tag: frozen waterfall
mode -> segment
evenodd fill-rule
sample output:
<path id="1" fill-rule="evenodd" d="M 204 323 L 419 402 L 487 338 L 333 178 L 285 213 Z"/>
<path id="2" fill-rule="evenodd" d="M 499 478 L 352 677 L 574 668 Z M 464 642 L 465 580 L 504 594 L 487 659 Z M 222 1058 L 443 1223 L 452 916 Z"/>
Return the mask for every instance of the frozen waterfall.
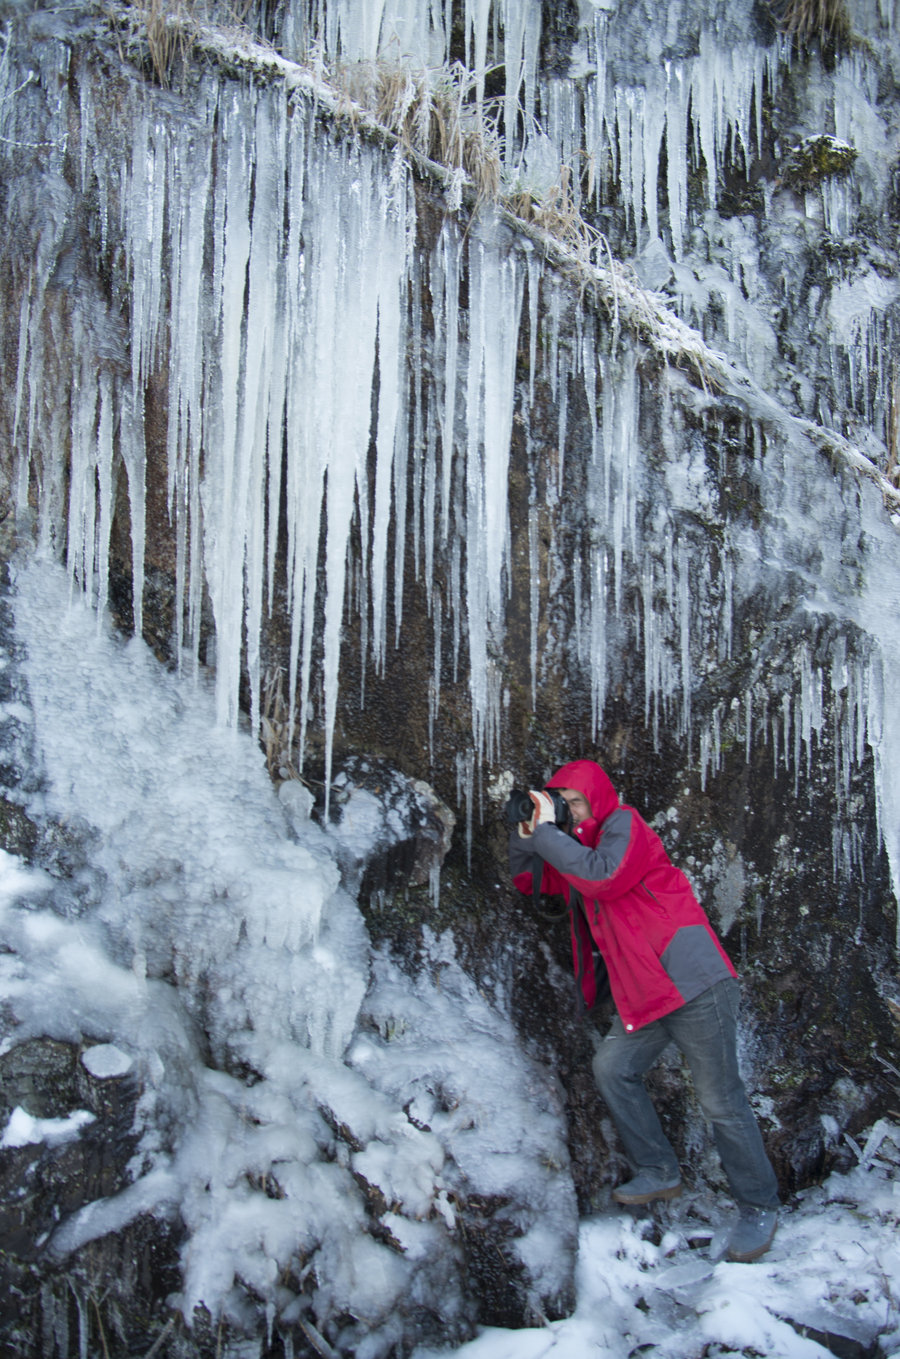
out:
<path id="1" fill-rule="evenodd" d="M 424 253 L 410 171 L 400 152 L 333 134 L 317 117 L 316 104 L 282 62 L 272 78 L 251 85 L 203 75 L 188 110 L 125 79 L 113 111 L 86 69 L 78 80 L 78 165 L 118 300 L 112 309 L 84 288 L 63 295 L 50 266 L 51 215 L 21 290 L 15 427 L 21 505 L 30 480 L 39 487 L 40 540 L 65 544 L 70 574 L 104 604 L 116 463 L 125 467 L 130 514 L 134 618 L 140 625 L 144 584 L 148 384 L 163 370 L 169 512 L 175 544 L 175 642 L 183 669 L 198 666 L 205 601 L 213 617 L 217 708 L 221 721 L 235 724 L 243 675 L 258 726 L 263 621 L 283 587 L 290 625 L 290 696 L 301 766 L 310 715 L 323 722 L 328 776 L 347 624 L 376 673 L 403 635 L 404 597 L 412 576 L 426 589 L 433 637 L 433 704 L 437 705 L 444 657 L 469 667 L 473 771 L 497 757 L 511 538 L 506 496 L 511 443 L 522 430 L 530 452 L 531 504 L 557 502 L 567 469 L 568 407 L 579 402 L 593 430 L 586 486 L 571 520 L 577 536 L 571 566 L 531 556 L 531 688 L 540 685 L 558 647 L 591 681 L 593 739 L 602 728 L 606 697 L 628 653 L 643 655 L 643 698 L 649 726 L 675 732 L 704 778 L 718 767 L 724 725 L 748 748 L 755 732 L 771 742 L 774 762 L 799 770 L 820 730 L 824 698 L 836 709 L 835 780 L 839 792 L 878 734 L 883 835 L 897 879 L 895 735 L 888 690 L 895 644 L 882 626 L 872 630 L 870 593 L 899 592 L 892 565 L 862 566 L 863 589 L 852 588 L 841 565 L 842 509 L 820 496 L 805 427 L 734 378 L 758 431 L 751 439 L 764 521 L 761 537 L 736 520 L 712 537 L 689 527 L 719 514 L 699 441 L 675 416 L 659 436 L 669 444 L 660 469 L 638 435 L 646 392 L 632 345 L 610 346 L 605 320 L 490 212 L 466 228 L 447 216 L 430 252 Z M 776 589 L 775 564 L 809 580 L 807 609 L 838 612 L 871 639 L 814 666 L 803 649 L 773 683 L 760 670 L 738 711 L 693 711 L 699 657 L 729 659 L 735 609 L 756 590 Z M 48 46 L 42 79 L 64 90 L 41 124 L 29 86 L 5 113 L 8 135 L 49 146 L 51 161 L 69 149 L 65 46 Z M 733 80 L 703 48 L 694 76 L 720 95 L 691 95 L 704 148 L 711 158 L 730 118 L 750 120 L 753 79 Z M 537 643 L 539 618 L 558 581 L 574 601 L 575 633 Z M 537 385 L 550 389 L 559 407 L 556 448 L 538 448 L 530 431 Z M 70 311 L 82 367 L 74 385 L 53 336 Z M 425 312 L 436 323 L 434 358 L 407 382 L 408 353 L 422 351 Z M 859 510 L 873 544 L 893 532 L 864 499 Z M 514 369 L 520 347 L 530 357 L 524 388 Z M 674 404 L 685 400 L 677 382 L 662 380 Z M 120 126 L 128 126 L 132 152 L 123 158 Z"/>
<path id="2" fill-rule="evenodd" d="M 861 0 L 855 49 L 806 57 L 750 0 L 673 0 L 665 10 L 593 0 L 557 7 L 530 0 L 281 0 L 185 30 L 185 67 L 167 88 L 133 10 L 18 9 L 0 36 L 0 350 L 0 521 L 19 544 L 0 601 L 9 799 L 40 841 L 40 869 L 0 849 L 0 1000 L 10 1007 L 10 1044 L 57 1041 L 102 1067 L 116 1039 L 136 1072 L 135 1147 L 117 1191 L 52 1218 L 45 1240 L 60 1259 L 148 1214 L 178 1221 L 176 1306 L 188 1321 L 204 1306 L 238 1335 L 321 1342 L 366 1359 L 471 1335 L 493 1270 L 516 1325 L 537 1326 L 570 1307 L 579 1205 L 592 1211 L 616 1169 L 595 1096 L 563 1069 L 572 1033 L 555 939 L 502 881 L 506 829 L 497 810 L 514 781 L 545 778 L 562 751 L 600 758 L 677 853 L 760 1000 L 742 1054 L 777 1067 L 762 1096 L 776 1126 L 811 1044 L 820 1056 L 862 990 L 867 1008 L 847 1064 L 875 1062 L 869 1033 L 892 1023 L 894 910 L 900 897 L 900 382 L 893 353 L 900 309 L 895 222 L 900 133 L 876 39 L 894 36 L 890 4 Z M 409 827 L 383 816 L 390 852 L 363 891 L 375 798 L 345 788 L 358 758 L 455 803 L 440 831 L 450 857 L 406 874 Z M 832 1110 L 800 1128 L 803 1175 L 850 1126 L 843 1071 L 833 1073 Z M 435 160 L 448 98 L 499 187 L 484 196 L 458 159 Z M 90 1131 L 84 1109 L 10 1118 L 8 1147 Z M 274 684 L 283 685 L 282 747 L 268 769 L 259 745 Z M 826 1024 L 802 965 L 810 956 L 843 987 Z M 48 1288 L 42 1325 L 65 1353 L 71 1305 Z M 391 128 L 350 93 L 384 80 L 393 100 Z M 782 1025 L 784 997 L 807 988 L 796 1026 Z M 874 1104 L 879 1089 L 868 1068 L 852 1097 Z M 650 1258 L 638 1230 L 626 1249 Z"/>
<path id="3" fill-rule="evenodd" d="M 140 639 L 122 640 L 81 600 L 72 600 L 66 573 L 44 556 L 14 568 L 15 638 L 26 658 L 17 682 L 29 701 L 3 705 L 6 740 L 12 723 L 30 790 L 27 807 L 37 823 L 53 817 L 86 837 L 68 883 L 0 854 L 0 996 L 15 1020 L 15 1043 L 48 1033 L 83 1046 L 88 1058 L 115 1038 L 140 1081 L 130 1184 L 67 1215 L 48 1246 L 56 1260 L 146 1214 L 180 1213 L 185 1226 L 178 1307 L 190 1324 L 198 1307 L 252 1332 L 256 1307 L 289 1343 L 293 1328 L 340 1319 L 345 1345 L 356 1355 L 384 1356 L 417 1314 L 439 1316 L 443 1337 L 464 1336 L 471 1321 L 455 1232 L 467 1196 L 504 1195 L 535 1312 L 567 1282 L 575 1246 L 575 1209 L 558 1093 L 553 1075 L 526 1055 L 502 1006 L 487 1000 L 458 964 L 452 936 L 429 934 L 416 978 L 373 949 L 356 903 L 340 885 L 336 838 L 307 818 L 292 780 L 278 799 L 255 740 L 217 721 L 214 694 L 188 676 L 165 673 Z M 1 664 L 18 669 L 7 644 Z"/>

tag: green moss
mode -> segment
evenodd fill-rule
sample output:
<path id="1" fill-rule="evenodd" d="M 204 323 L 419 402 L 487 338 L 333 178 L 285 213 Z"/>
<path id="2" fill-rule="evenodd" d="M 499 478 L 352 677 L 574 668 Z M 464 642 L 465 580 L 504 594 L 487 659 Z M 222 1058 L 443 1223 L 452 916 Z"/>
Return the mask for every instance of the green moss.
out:
<path id="1" fill-rule="evenodd" d="M 791 187 L 799 191 L 815 188 L 825 179 L 849 174 L 858 156 L 858 151 L 847 143 L 827 134 L 808 137 L 789 151 L 782 173 L 782 180 Z"/>

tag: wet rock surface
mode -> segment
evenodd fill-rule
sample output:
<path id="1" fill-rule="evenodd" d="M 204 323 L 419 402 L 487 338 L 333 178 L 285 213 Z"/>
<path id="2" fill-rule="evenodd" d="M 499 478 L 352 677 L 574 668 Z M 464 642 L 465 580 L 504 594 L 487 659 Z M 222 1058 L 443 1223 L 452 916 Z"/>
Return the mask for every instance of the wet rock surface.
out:
<path id="1" fill-rule="evenodd" d="M 165 1315 L 165 1298 L 177 1282 L 177 1254 L 169 1223 L 142 1217 L 122 1230 L 81 1249 L 63 1263 L 54 1260 L 52 1241 L 55 1228 L 89 1205 L 114 1196 L 133 1181 L 132 1157 L 137 1144 L 136 1105 L 140 1091 L 129 1074 L 96 1076 L 84 1063 L 92 1050 L 48 1039 L 34 1039 L 18 1043 L 7 1033 L 5 1050 L 0 1060 L 0 1104 L 6 1133 L 0 1149 L 0 1333 L 9 1356 L 41 1353 L 64 1359 L 76 1351 L 84 1328 L 99 1337 L 108 1326 L 113 1345 L 143 1345 L 154 1324 L 152 1317 Z"/>

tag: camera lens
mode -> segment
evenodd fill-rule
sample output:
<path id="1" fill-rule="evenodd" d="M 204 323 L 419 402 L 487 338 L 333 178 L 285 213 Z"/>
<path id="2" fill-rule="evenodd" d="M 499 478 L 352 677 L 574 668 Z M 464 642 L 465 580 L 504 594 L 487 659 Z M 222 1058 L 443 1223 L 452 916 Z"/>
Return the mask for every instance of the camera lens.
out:
<path id="1" fill-rule="evenodd" d="M 528 792 L 517 789 L 513 789 L 507 802 L 504 812 L 505 819 L 510 826 L 514 826 L 522 822 L 530 821 L 534 812 L 534 805 Z"/>

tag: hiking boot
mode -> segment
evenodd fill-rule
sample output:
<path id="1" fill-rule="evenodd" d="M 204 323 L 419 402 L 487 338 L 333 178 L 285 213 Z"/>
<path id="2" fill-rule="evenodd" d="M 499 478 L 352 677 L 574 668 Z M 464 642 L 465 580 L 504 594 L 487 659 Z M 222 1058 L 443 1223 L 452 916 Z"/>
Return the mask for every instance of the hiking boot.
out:
<path id="1" fill-rule="evenodd" d="M 767 1251 L 773 1240 L 777 1226 L 778 1216 L 776 1208 L 761 1208 L 742 1204 L 739 1209 L 739 1218 L 729 1237 L 726 1252 L 728 1259 L 735 1262 L 750 1262 L 759 1258 Z"/>
<path id="2" fill-rule="evenodd" d="M 629 1181 L 612 1190 L 612 1198 L 615 1202 L 626 1205 L 641 1205 L 656 1200 L 669 1200 L 680 1196 L 682 1192 L 682 1185 L 679 1178 L 666 1180 L 651 1172 L 640 1171 Z"/>

